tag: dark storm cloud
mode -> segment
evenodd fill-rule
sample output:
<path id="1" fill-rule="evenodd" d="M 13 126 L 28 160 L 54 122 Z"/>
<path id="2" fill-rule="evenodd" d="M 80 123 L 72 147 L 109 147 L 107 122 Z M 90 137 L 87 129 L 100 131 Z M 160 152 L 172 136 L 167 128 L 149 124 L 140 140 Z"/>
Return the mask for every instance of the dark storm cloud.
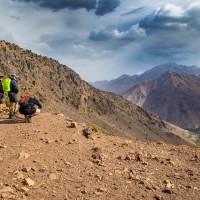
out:
<path id="1" fill-rule="evenodd" d="M 89 11 L 91 10 L 95 10 L 95 14 L 98 15 L 103 15 L 114 11 L 116 7 L 117 7 L 120 5 L 120 1 L 118 0 L 77 0 L 12 0 L 15 1 L 29 3 L 35 3 L 42 7 L 50 8 L 51 9 L 55 11 L 57 11 L 66 8 L 73 9 L 77 9 L 84 8 Z"/>
<path id="2" fill-rule="evenodd" d="M 74 9 L 84 8 L 88 10 L 94 9 L 96 4 L 96 0 L 14 0 L 16 1 L 30 3 L 30 2 L 38 4 L 42 7 L 51 8 L 49 9 L 58 10 L 65 8 Z"/>
<path id="3" fill-rule="evenodd" d="M 162 8 L 158 11 L 153 13 L 145 18 L 139 22 L 139 26 L 142 28 L 144 28 L 147 32 L 151 33 L 155 33 L 157 31 L 173 31 L 174 29 L 174 33 L 176 31 L 184 30 L 182 31 L 188 31 L 191 29 L 195 29 L 199 31 L 200 31 L 200 7 L 192 7 L 184 12 L 183 14 L 179 16 L 166 14 L 167 13 L 162 12 Z"/>
<path id="4" fill-rule="evenodd" d="M 184 28 L 186 24 L 187 24 L 189 19 L 188 16 L 179 17 L 169 16 L 161 16 L 152 14 L 146 17 L 138 23 L 141 28 L 143 28 L 149 33 L 153 33 L 157 31 L 177 30 L 181 29 L 179 28 Z"/>
<path id="5" fill-rule="evenodd" d="M 118 25 L 117 24 L 113 29 L 96 31 L 91 32 L 88 39 L 95 41 L 121 40 L 130 40 L 134 41 L 137 39 L 142 39 L 146 36 L 147 45 L 148 41 L 157 38 L 157 40 L 149 46 L 153 46 L 153 44 L 159 45 L 164 43 L 161 41 L 166 41 L 173 46 L 174 44 L 176 47 L 178 35 L 184 35 L 188 42 L 187 43 L 191 42 L 190 38 L 198 37 L 195 32 L 200 32 L 200 7 L 192 7 L 186 10 L 180 10 L 176 7 L 172 7 L 166 8 L 165 7 L 155 11 L 137 22 L 133 21 L 127 21 Z M 180 40 L 177 49 L 180 49 L 179 44 L 186 43 L 182 37 Z M 166 46 L 166 50 L 168 46 L 166 43 L 165 48 Z"/>
<path id="6" fill-rule="evenodd" d="M 100 45 L 104 40 L 106 44 L 111 42 L 117 47 L 123 44 L 126 54 L 126 58 L 127 64 L 132 62 L 141 63 L 141 62 L 148 63 L 163 63 L 171 61 L 176 62 L 185 62 L 194 58 L 197 58 L 200 51 L 199 34 L 200 36 L 200 6 L 191 6 L 186 9 L 172 5 L 168 5 L 156 10 L 149 15 L 138 20 L 137 22 L 130 17 L 128 21 L 124 20 L 120 24 L 114 25 L 110 28 L 105 28 L 104 30 L 94 31 L 90 33 L 89 39 L 95 42 L 101 41 Z M 126 14 L 121 16 L 126 17 Z M 122 44 L 122 40 L 124 41 Z M 131 11 L 130 14 L 131 17 Z"/>
<path id="7" fill-rule="evenodd" d="M 98 1 L 97 2 L 97 7 L 95 13 L 97 15 L 103 15 L 114 11 L 114 9 L 120 5 L 120 1 L 118 0 L 100 0 Z"/>
<path id="8" fill-rule="evenodd" d="M 145 17 L 144 19 L 139 22 L 139 26 L 145 30 L 147 34 L 147 38 L 142 48 L 142 53 L 149 59 L 157 57 L 161 60 L 167 60 L 165 59 L 174 60 L 184 60 L 198 53 L 200 47 L 200 43 L 197 43 L 200 31 L 200 7 L 193 7 L 195 8 L 190 8 L 186 10 L 179 14 L 167 12 L 161 9 L 156 12 L 154 12 L 150 15 Z"/>
<path id="9" fill-rule="evenodd" d="M 200 31 L 200 6 L 198 7 L 193 7 L 190 9 L 189 9 L 187 13 L 189 17 L 188 23 L 189 23 L 190 28 L 196 29 L 196 30 Z"/>

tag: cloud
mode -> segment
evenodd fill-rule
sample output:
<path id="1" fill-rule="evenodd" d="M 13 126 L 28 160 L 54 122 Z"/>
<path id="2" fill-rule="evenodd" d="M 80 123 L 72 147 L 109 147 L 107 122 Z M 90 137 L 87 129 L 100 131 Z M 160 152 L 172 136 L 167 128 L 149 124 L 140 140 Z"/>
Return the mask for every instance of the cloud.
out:
<path id="1" fill-rule="evenodd" d="M 79 9 L 83 8 L 87 10 L 87 11 L 94 10 L 96 15 L 101 15 L 101 16 L 114 11 L 120 4 L 120 1 L 118 0 L 108 0 L 110 1 L 104 0 L 12 0 L 15 1 L 29 3 L 33 3 L 37 4 L 41 7 L 47 8 L 51 9 L 55 11 L 58 11 L 65 8 L 72 9 L 72 10 Z"/>
<path id="2" fill-rule="evenodd" d="M 187 13 L 189 17 L 188 23 L 190 28 L 195 29 L 199 31 L 200 31 L 200 3 L 194 3 L 196 4 L 192 4 L 187 11 Z"/>
<path id="3" fill-rule="evenodd" d="M 100 41 L 115 40 L 128 41 L 126 42 L 133 41 L 140 39 L 147 37 L 146 36 L 145 30 L 141 28 L 137 25 L 133 25 L 135 26 L 130 27 L 130 29 L 126 31 L 119 31 L 118 29 L 114 29 L 110 31 L 90 32 L 89 39 L 95 41 Z"/>
<path id="4" fill-rule="evenodd" d="M 161 30 L 165 31 L 172 30 L 178 30 L 187 28 L 188 19 L 189 19 L 187 15 L 181 8 L 170 4 L 167 5 L 161 8 L 157 9 L 151 14 L 147 16 L 139 22 L 139 26 L 142 28 L 144 28 L 147 32 L 151 33 L 155 33 L 157 31 L 161 31 Z"/>
<path id="5" fill-rule="evenodd" d="M 184 9 L 173 5 L 167 5 L 155 10 L 151 15 L 149 15 L 139 22 L 139 27 L 143 28 L 147 32 L 147 37 L 141 48 L 141 54 L 143 54 L 144 62 L 151 62 L 154 60 L 158 60 L 160 63 L 169 61 L 182 62 L 186 63 L 187 61 L 192 62 L 193 57 L 197 57 L 200 52 L 200 45 L 199 41 L 200 27 L 200 7 L 196 5 L 193 7 L 188 7 Z M 196 58 L 193 62 L 196 62 Z"/>
<path id="6" fill-rule="evenodd" d="M 96 0 L 13 0 L 15 1 L 29 3 L 35 3 L 42 7 L 50 8 L 51 9 L 55 11 L 57 11 L 66 8 L 73 9 L 77 9 L 84 8 L 88 10 L 96 9 L 95 8 Z"/>
<path id="7" fill-rule="evenodd" d="M 156 8 L 152 13 L 142 18 L 137 18 L 138 22 L 132 15 L 136 13 L 129 11 L 127 15 L 122 15 L 120 23 L 106 27 L 104 30 L 94 31 L 90 33 L 89 39 L 93 41 L 97 45 L 102 45 L 102 43 L 110 44 L 109 49 L 115 51 L 115 57 L 119 64 L 126 66 L 126 70 L 141 72 L 149 68 L 147 67 L 167 62 L 176 62 L 182 64 L 182 63 L 191 65 L 200 63 L 198 56 L 200 52 L 200 44 L 199 40 L 200 30 L 200 4 L 195 3 L 188 6 L 180 6 L 169 4 Z M 140 9 L 135 11 L 140 13 Z M 126 20 L 128 15 L 130 17 Z"/>
<path id="8" fill-rule="evenodd" d="M 51 57 L 72 68 L 86 80 L 91 81 L 115 78 L 125 73 L 129 74 L 142 73 L 150 67 L 167 62 L 181 62 L 179 64 L 200 65 L 200 44 L 199 40 L 200 28 L 200 8 L 198 0 L 189 1 L 175 0 L 143 1 L 129 0 L 8 0 L 1 0 L 0 13 L 1 18 L 0 33 L 1 38 L 17 44 L 23 48 L 31 50 L 39 54 Z"/>
<path id="9" fill-rule="evenodd" d="M 101 0 L 97 1 L 97 7 L 95 13 L 97 15 L 103 15 L 114 11 L 116 7 L 117 8 L 120 4 L 120 1 L 118 0 Z"/>
<path id="10" fill-rule="evenodd" d="M 176 6 L 172 4 L 166 4 L 165 6 L 155 9 L 153 12 L 137 22 L 125 21 L 117 25 L 107 29 L 90 33 L 89 39 L 95 41 L 103 41 L 107 42 L 115 40 L 122 47 L 121 41 L 127 41 L 127 43 L 123 43 L 123 45 L 130 45 L 130 42 L 137 43 L 135 42 L 140 42 L 140 46 L 139 50 L 143 57 L 151 58 L 160 57 L 159 59 L 165 58 L 166 59 L 175 59 L 177 56 L 177 59 L 184 59 L 190 56 L 192 52 L 193 43 L 200 48 L 200 43 L 198 46 L 195 42 L 199 40 L 198 35 L 199 30 L 200 32 L 200 4 L 191 6 L 184 9 L 182 7 Z M 123 27 L 121 31 L 119 27 Z"/>

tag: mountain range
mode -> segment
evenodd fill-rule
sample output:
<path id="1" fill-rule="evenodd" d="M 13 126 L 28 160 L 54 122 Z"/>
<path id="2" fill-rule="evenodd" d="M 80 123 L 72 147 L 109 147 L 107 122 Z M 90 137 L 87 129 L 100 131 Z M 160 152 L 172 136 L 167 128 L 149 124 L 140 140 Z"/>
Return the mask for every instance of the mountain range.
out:
<path id="1" fill-rule="evenodd" d="M 101 84 L 104 83 L 102 89 L 108 88 L 108 90 L 113 92 L 117 94 L 121 94 L 124 98 L 137 105 L 152 113 L 156 114 L 163 118 L 163 119 L 180 127 L 188 129 L 197 129 L 200 125 L 199 121 L 200 121 L 199 111 L 200 89 L 199 84 L 200 68 L 194 65 L 193 66 L 179 65 L 175 63 L 167 63 L 162 65 L 156 66 L 140 75 L 134 75 L 132 76 L 124 75 L 114 80 L 108 81 L 109 85 L 107 88 L 104 81 L 98 83 L 97 87 L 101 88 Z M 92 84 L 96 86 L 96 83 Z"/>
<path id="2" fill-rule="evenodd" d="M 91 83 L 93 86 L 102 90 L 111 92 L 122 95 L 125 92 L 135 85 L 154 80 L 160 77 L 164 72 L 169 71 L 173 71 L 179 74 L 188 75 L 194 75 L 199 76 L 200 74 L 200 68 L 194 65 L 193 66 L 179 65 L 175 63 L 168 63 L 156 66 L 145 72 L 140 75 L 131 75 L 133 76 L 127 75 L 123 75 L 116 79 L 115 79 L 108 81 L 98 81 Z"/>
<path id="3" fill-rule="evenodd" d="M 167 71 L 161 75 L 158 79 L 145 83 L 137 85 L 127 91 L 124 97 L 131 102 L 136 104 L 151 112 L 156 114 L 160 116 L 165 120 L 174 124 L 180 127 L 187 128 L 196 128 L 200 126 L 200 103 L 200 78 L 196 76 L 192 75 L 182 75 L 171 71 Z"/>
<path id="4" fill-rule="evenodd" d="M 83 121 L 88 125 L 92 125 L 100 129 L 108 134 L 116 135 L 128 138 L 137 139 L 144 141 L 163 141 L 174 144 L 183 144 L 193 145 L 194 141 L 190 139 L 190 135 L 185 131 L 164 121 L 158 116 L 149 112 L 138 106 L 133 104 L 122 97 L 109 92 L 105 92 L 95 88 L 80 78 L 80 76 L 67 66 L 61 64 L 57 61 L 34 53 L 29 50 L 25 50 L 14 44 L 4 41 L 0 41 L 0 67 L 1 73 L 8 75 L 12 73 L 17 73 L 19 76 L 18 82 L 20 87 L 20 91 L 19 95 L 23 95 L 27 91 L 38 98 L 44 107 L 43 111 L 46 111 L 56 113 L 62 113 L 72 118 L 77 121 Z"/>

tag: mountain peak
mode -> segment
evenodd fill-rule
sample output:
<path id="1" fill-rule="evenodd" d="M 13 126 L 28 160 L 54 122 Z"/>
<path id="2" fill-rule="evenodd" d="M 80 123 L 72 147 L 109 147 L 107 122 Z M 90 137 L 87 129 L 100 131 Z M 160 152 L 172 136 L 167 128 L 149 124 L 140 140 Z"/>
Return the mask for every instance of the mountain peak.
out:
<path id="1" fill-rule="evenodd" d="M 165 72 L 158 78 L 164 77 L 169 78 L 176 77 L 179 78 L 177 77 L 181 78 L 183 75 L 180 74 L 174 71 L 170 70 L 169 70 Z"/>
<path id="2" fill-rule="evenodd" d="M 160 85 L 164 86 L 165 84 L 165 87 L 170 87 L 170 85 L 173 85 L 175 87 L 181 83 L 184 84 L 184 76 L 177 73 L 173 71 L 169 70 L 165 72 L 158 78 L 157 82 L 159 86 Z"/>

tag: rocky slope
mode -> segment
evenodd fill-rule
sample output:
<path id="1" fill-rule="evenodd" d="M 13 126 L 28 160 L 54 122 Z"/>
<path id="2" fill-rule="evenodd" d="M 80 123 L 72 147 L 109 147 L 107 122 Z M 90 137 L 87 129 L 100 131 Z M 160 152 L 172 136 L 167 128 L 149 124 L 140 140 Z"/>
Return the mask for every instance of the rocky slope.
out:
<path id="1" fill-rule="evenodd" d="M 87 128 L 80 120 L 72 129 L 70 119 L 61 114 L 43 113 L 33 119 L 33 123 L 24 123 L 22 119 L 15 119 L 9 120 L 6 115 L 0 117 L 0 123 L 0 195 L 0 199 L 5 200 L 11 199 L 16 200 L 77 200 L 81 199 L 96 200 L 117 199 L 130 200 L 135 199 L 139 200 L 143 199 L 150 200 L 199 200 L 200 192 L 200 152 L 198 148 L 188 147 L 181 145 L 177 146 L 165 144 L 161 142 L 157 143 L 145 143 L 135 140 L 129 140 L 106 134 L 93 132 L 88 140 L 83 134 L 83 129 Z"/>
<path id="2" fill-rule="evenodd" d="M 83 121 L 88 124 L 92 124 L 108 132 L 129 138 L 136 138 L 145 141 L 157 141 L 162 140 L 174 144 L 183 143 L 188 144 L 193 144 L 193 140 L 192 142 L 185 133 L 177 137 L 176 130 L 168 127 L 165 122 L 161 120 L 157 115 L 150 114 L 141 108 L 135 105 L 133 105 L 122 97 L 96 89 L 85 82 L 72 70 L 66 66 L 60 64 L 55 60 L 35 54 L 28 50 L 21 49 L 16 45 L 4 41 L 0 41 L 0 72 L 6 74 L 16 73 L 20 75 L 19 79 L 20 93 L 22 94 L 27 90 L 41 101 L 45 110 L 56 112 L 61 112 L 74 119 Z"/>
<path id="3" fill-rule="evenodd" d="M 170 70 L 175 72 L 179 74 L 188 75 L 194 75 L 199 76 L 200 74 L 200 68 L 196 66 L 191 66 L 179 65 L 175 63 L 168 63 L 156 66 L 140 75 L 135 75 L 131 76 L 127 75 L 120 76 L 119 78 L 113 80 L 107 81 L 98 81 L 90 84 L 100 89 L 118 94 L 122 94 L 131 88 L 135 85 L 155 80 L 160 77 L 163 73 Z"/>
<path id="4" fill-rule="evenodd" d="M 160 116 L 165 120 L 176 125 L 180 127 L 187 128 L 196 128 L 200 126 L 200 115 L 199 117 L 200 107 L 199 103 L 200 101 L 200 78 L 195 76 L 191 76 L 181 75 L 174 72 L 169 71 L 165 73 L 160 77 L 156 80 L 136 86 L 127 91 L 124 97 L 133 103 L 135 103 L 140 106 L 147 110 Z"/>

